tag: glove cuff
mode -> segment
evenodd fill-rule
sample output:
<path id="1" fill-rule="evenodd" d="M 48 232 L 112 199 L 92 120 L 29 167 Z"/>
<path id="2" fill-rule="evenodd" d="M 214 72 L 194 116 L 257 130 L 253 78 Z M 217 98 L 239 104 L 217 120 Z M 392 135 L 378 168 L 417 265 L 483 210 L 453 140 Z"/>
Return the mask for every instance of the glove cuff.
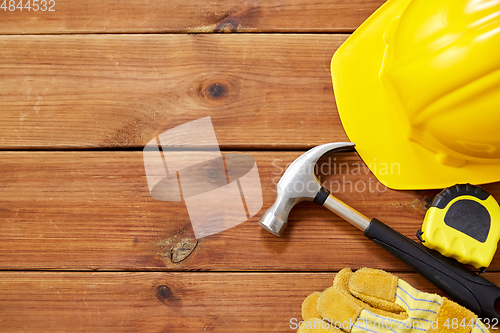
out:
<path id="1" fill-rule="evenodd" d="M 447 299 L 448 298 L 443 298 L 443 303 L 437 314 L 436 319 L 427 333 L 443 333 L 447 332 L 468 333 L 473 330 L 473 325 L 476 326 L 477 316 L 472 312 L 454 302 Z"/>

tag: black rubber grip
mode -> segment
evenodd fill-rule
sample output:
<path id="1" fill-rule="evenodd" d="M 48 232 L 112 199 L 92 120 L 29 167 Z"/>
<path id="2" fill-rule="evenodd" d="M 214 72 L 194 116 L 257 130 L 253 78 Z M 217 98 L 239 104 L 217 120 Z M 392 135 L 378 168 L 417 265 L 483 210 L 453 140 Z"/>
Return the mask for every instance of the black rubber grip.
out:
<path id="1" fill-rule="evenodd" d="M 446 188 L 439 193 L 434 199 L 430 207 L 436 207 L 440 209 L 444 209 L 452 200 L 460 196 L 469 195 L 477 198 L 484 201 L 491 195 L 480 187 L 469 184 L 456 184 L 456 185 Z"/>
<path id="2" fill-rule="evenodd" d="M 491 282 L 480 276 L 470 271 L 454 260 L 443 256 L 439 253 L 429 249 L 422 245 L 417 243 L 382 223 L 376 219 L 372 219 L 368 227 L 364 232 L 365 236 L 392 254 L 412 268 L 448 295 L 456 302 L 476 313 L 480 318 L 500 319 L 500 315 L 495 310 L 495 303 L 500 301 L 500 288 Z"/>
<path id="3" fill-rule="evenodd" d="M 316 195 L 313 201 L 315 203 L 321 206 L 322 206 L 328 197 L 330 193 L 330 191 L 324 187 L 322 186 L 320 190 Z"/>

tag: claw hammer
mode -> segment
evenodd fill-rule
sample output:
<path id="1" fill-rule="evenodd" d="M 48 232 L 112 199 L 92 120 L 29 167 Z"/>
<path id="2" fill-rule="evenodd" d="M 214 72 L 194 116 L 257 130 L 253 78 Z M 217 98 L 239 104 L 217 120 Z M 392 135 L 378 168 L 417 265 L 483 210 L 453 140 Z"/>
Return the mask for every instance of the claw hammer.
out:
<path id="1" fill-rule="evenodd" d="M 319 159 L 328 154 L 339 152 L 355 151 L 355 145 L 351 143 L 328 143 L 311 149 L 300 156 L 288 167 L 277 185 L 277 194 L 275 202 L 260 218 L 259 223 L 262 227 L 277 236 L 281 236 L 286 228 L 290 210 L 298 203 L 304 201 L 312 201 L 335 213 L 362 231 L 364 235 L 412 268 L 460 304 L 474 312 L 481 318 L 495 318 L 500 319 L 500 314 L 494 309 L 500 307 L 500 288 L 491 282 L 467 269 L 457 262 L 408 238 L 374 218 L 370 219 L 331 195 L 329 191 L 321 185 L 315 174 L 315 166 Z"/>

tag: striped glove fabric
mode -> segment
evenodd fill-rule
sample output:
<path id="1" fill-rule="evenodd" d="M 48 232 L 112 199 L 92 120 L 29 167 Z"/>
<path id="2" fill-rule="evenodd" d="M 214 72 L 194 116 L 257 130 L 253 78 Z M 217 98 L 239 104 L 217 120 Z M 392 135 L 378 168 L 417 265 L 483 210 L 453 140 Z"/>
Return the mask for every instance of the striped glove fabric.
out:
<path id="1" fill-rule="evenodd" d="M 302 305 L 302 315 L 303 319 L 297 333 L 349 332 L 394 333 L 402 332 L 406 333 L 437 332 L 481 333 L 489 332 L 488 328 L 479 320 L 475 314 L 452 301 L 438 295 L 422 292 L 414 288 L 403 280 L 385 271 L 368 268 L 362 268 L 354 273 L 349 269 L 343 269 L 336 275 L 333 286 L 320 293 L 316 292 L 307 297 Z"/>

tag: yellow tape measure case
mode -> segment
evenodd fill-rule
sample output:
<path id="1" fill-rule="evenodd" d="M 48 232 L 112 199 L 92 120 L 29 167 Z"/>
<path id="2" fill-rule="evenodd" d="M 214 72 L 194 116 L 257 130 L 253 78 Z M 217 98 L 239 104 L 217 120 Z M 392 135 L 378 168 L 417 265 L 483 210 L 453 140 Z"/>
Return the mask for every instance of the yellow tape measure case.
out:
<path id="1" fill-rule="evenodd" d="M 479 187 L 468 184 L 457 184 L 444 190 L 437 195 L 426 214 L 421 231 L 419 231 L 418 236 L 426 247 L 436 250 L 445 256 L 451 257 L 464 264 L 470 264 L 477 268 L 484 268 L 489 266 L 497 249 L 497 244 L 500 238 L 500 208 L 498 203 L 490 194 Z"/>

